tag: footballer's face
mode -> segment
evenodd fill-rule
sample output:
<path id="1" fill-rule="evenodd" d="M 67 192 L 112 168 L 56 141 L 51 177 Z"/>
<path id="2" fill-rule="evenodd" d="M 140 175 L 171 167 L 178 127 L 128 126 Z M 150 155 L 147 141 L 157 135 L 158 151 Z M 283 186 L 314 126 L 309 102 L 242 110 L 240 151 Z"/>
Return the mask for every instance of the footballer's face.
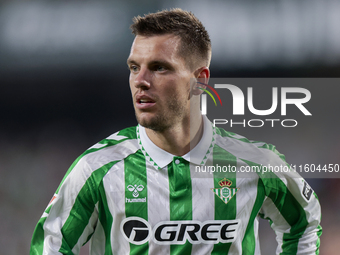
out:
<path id="1" fill-rule="evenodd" d="M 129 80 L 137 121 L 143 126 L 152 130 L 161 132 L 178 124 L 184 123 L 190 116 L 190 78 L 194 78 L 194 72 L 187 67 L 184 59 L 177 53 L 180 46 L 180 38 L 171 34 L 165 35 L 161 35 L 145 36 L 137 35 L 133 43 L 129 57 L 127 61 L 130 72 L 130 76 Z"/>

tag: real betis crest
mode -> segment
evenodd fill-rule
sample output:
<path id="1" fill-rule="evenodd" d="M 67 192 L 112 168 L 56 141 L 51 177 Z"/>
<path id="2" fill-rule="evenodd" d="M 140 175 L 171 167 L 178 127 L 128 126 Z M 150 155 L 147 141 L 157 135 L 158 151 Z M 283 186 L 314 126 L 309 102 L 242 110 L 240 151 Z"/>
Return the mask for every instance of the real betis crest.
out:
<path id="1" fill-rule="evenodd" d="M 221 188 L 211 188 L 212 191 L 226 204 L 227 204 L 236 193 L 239 189 L 240 188 L 230 188 L 230 187 L 232 184 L 233 183 L 229 180 L 225 178 L 223 180 L 219 181 L 219 186 L 220 184 Z"/>

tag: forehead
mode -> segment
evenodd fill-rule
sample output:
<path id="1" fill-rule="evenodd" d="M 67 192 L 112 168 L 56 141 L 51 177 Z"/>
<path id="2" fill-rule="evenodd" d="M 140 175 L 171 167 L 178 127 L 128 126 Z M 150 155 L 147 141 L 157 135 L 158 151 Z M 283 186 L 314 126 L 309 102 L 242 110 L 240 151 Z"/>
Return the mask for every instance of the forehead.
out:
<path id="1" fill-rule="evenodd" d="M 151 61 L 155 60 L 178 61 L 183 60 L 178 53 L 180 45 L 180 39 L 178 36 L 171 34 L 166 34 L 164 35 L 156 35 L 148 36 L 138 35 L 136 36 L 132 45 L 129 57 L 127 62 L 133 61 L 138 62 L 144 60 L 151 60 Z"/>

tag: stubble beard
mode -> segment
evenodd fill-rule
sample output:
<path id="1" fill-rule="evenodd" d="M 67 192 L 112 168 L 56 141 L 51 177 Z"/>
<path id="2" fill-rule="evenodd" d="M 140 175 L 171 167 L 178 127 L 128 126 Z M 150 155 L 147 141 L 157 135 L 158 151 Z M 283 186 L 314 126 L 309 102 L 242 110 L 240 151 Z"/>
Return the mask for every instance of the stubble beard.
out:
<path id="1" fill-rule="evenodd" d="M 163 110 L 162 112 L 158 113 L 150 119 L 142 118 L 136 113 L 135 113 L 137 121 L 140 125 L 144 127 L 152 130 L 156 132 L 163 132 L 172 127 L 185 115 L 185 107 L 182 103 L 181 105 L 177 100 L 170 100 L 169 104 L 168 102 L 166 109 L 168 110 Z"/>

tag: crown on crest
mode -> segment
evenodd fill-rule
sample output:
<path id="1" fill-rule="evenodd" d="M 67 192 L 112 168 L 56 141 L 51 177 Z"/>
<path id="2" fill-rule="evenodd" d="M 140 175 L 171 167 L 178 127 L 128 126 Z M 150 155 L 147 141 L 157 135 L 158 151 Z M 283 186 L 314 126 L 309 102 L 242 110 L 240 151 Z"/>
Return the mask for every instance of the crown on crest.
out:
<path id="1" fill-rule="evenodd" d="M 221 187 L 230 187 L 232 184 L 233 183 L 229 180 L 225 178 L 223 179 L 222 180 L 218 182 Z"/>

